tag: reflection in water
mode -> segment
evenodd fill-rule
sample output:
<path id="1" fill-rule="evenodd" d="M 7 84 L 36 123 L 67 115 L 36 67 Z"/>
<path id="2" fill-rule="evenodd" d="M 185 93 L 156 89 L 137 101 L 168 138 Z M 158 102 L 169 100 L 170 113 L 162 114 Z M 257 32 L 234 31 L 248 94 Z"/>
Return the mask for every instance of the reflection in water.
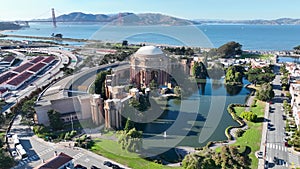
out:
<path id="1" fill-rule="evenodd" d="M 243 89 L 243 85 L 225 85 L 227 93 L 229 94 L 227 95 L 233 96 L 238 95 L 241 91 Z"/>
<path id="2" fill-rule="evenodd" d="M 200 83 L 196 84 L 198 85 L 199 93 L 201 90 L 201 95 L 205 95 L 205 93 L 206 81 L 204 78 Z"/>
<path id="3" fill-rule="evenodd" d="M 216 90 L 222 87 L 223 86 L 222 81 L 217 79 L 213 79 L 212 84 L 212 89 L 215 90 Z"/>

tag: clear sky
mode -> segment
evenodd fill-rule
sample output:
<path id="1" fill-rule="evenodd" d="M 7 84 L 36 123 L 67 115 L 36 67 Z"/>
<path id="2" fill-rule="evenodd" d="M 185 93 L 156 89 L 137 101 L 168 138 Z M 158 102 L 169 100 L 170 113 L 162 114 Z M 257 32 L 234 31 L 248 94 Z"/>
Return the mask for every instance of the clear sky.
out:
<path id="1" fill-rule="evenodd" d="M 300 0 L 2 0 L 0 7 L 0 20 L 23 20 L 43 18 L 47 18 L 51 17 L 50 9 L 55 8 L 57 15 L 66 14 L 73 12 L 96 13 L 110 14 L 114 13 L 123 12 L 146 13 L 144 12 L 160 13 L 182 18 L 191 19 L 275 19 L 285 17 L 296 18 L 300 18 L 300 12 L 299 8 L 300 4 Z"/>

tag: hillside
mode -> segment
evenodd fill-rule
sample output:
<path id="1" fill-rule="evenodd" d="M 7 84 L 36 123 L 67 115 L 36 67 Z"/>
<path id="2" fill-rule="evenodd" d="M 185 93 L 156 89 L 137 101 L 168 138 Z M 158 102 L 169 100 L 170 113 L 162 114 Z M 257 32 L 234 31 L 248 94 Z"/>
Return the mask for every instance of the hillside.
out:
<path id="1" fill-rule="evenodd" d="M 110 22 L 113 24 L 118 24 L 122 23 L 124 25 L 189 25 L 193 22 L 187 20 L 169 16 L 161 14 L 153 13 L 133 14 L 135 13 L 124 13 L 108 15 L 102 14 L 87 14 L 80 12 L 73 12 L 73 13 L 61 15 L 56 18 L 57 21 L 70 22 Z M 51 20 L 49 17 L 48 19 L 44 19 L 47 20 Z"/>
<path id="2" fill-rule="evenodd" d="M 19 25 L 14 23 L 8 22 L 0 22 L 0 30 L 15 30 L 23 28 L 22 27 L 22 26 Z"/>
<path id="3" fill-rule="evenodd" d="M 204 24 L 249 24 L 266 25 L 299 25 L 300 23 L 300 19 L 282 18 L 278 18 L 280 19 L 270 20 L 257 19 L 255 20 L 204 20 L 198 19 L 193 21 L 198 22 Z"/>

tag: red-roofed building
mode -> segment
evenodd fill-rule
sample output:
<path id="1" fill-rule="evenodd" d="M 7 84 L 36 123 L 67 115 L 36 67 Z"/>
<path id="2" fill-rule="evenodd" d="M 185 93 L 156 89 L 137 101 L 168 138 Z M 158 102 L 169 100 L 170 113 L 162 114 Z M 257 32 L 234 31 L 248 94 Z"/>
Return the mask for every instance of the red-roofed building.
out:
<path id="1" fill-rule="evenodd" d="M 7 80 L 11 79 L 17 75 L 17 73 L 9 72 L 5 73 L 0 76 L 0 86 L 1 84 L 0 88 L 2 85 L 2 83 L 6 82 Z"/>
<path id="2" fill-rule="evenodd" d="M 51 64 L 55 59 L 55 57 L 54 56 L 50 56 L 41 61 L 47 64 Z"/>
<path id="3" fill-rule="evenodd" d="M 11 66 L 15 60 L 15 57 L 13 56 L 7 56 L 0 61 L 0 66 Z"/>
<path id="4" fill-rule="evenodd" d="M 73 158 L 66 154 L 61 152 L 60 154 L 56 155 L 52 158 L 48 160 L 44 163 L 43 163 L 39 166 L 38 166 L 33 169 L 69 169 L 73 169 L 74 167 L 73 161 L 72 163 Z"/>
<path id="5" fill-rule="evenodd" d="M 39 56 L 35 58 L 30 61 L 30 62 L 35 64 L 36 63 L 40 62 L 41 61 L 45 58 L 41 56 Z"/>
<path id="6" fill-rule="evenodd" d="M 29 71 L 36 74 L 43 70 L 47 65 L 45 63 L 39 62 L 41 63 L 38 63 L 34 65 L 30 68 L 27 70 Z"/>
<path id="7" fill-rule="evenodd" d="M 25 71 L 33 65 L 33 63 L 28 62 L 24 64 L 20 66 L 19 66 L 16 68 L 11 71 L 13 71 L 19 73 L 21 73 Z"/>
<path id="8" fill-rule="evenodd" d="M 0 98 L 4 98 L 9 92 L 8 93 L 8 89 L 0 89 Z"/>
<path id="9" fill-rule="evenodd" d="M 33 76 L 33 73 L 27 72 L 28 71 L 24 72 L 18 75 L 12 79 L 7 82 L 5 86 L 7 88 L 12 90 L 16 90 L 17 89 L 21 86 Z"/>

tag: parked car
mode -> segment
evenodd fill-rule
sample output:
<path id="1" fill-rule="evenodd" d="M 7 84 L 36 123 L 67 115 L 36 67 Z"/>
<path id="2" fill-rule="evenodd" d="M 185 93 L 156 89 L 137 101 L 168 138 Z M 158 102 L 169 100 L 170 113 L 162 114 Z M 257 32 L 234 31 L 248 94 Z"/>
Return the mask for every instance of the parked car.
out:
<path id="1" fill-rule="evenodd" d="M 112 163 L 108 161 L 104 161 L 103 164 L 104 165 L 109 166 L 107 167 L 112 167 L 114 165 Z"/>
<path id="2" fill-rule="evenodd" d="M 14 157 L 18 155 L 16 151 L 12 151 L 12 156 Z"/>
<path id="3" fill-rule="evenodd" d="M 82 164 L 77 164 L 77 166 L 76 164 L 74 168 L 77 169 L 87 169 L 87 167 L 80 165 Z"/>
<path id="4" fill-rule="evenodd" d="M 91 169 L 100 169 L 102 168 L 97 167 L 93 165 L 92 164 Z"/>
<path id="5" fill-rule="evenodd" d="M 123 169 L 121 167 L 116 164 L 113 164 L 112 169 Z"/>
<path id="6" fill-rule="evenodd" d="M 287 147 L 289 147 L 289 145 L 287 141 L 283 143 L 285 144 L 284 145 Z"/>
<path id="7" fill-rule="evenodd" d="M 286 120 L 286 116 L 284 115 L 282 115 L 283 120 Z"/>
<path id="8" fill-rule="evenodd" d="M 277 166 L 279 163 L 279 159 L 276 157 L 274 157 L 273 161 Z"/>
<path id="9" fill-rule="evenodd" d="M 257 158 L 263 158 L 263 152 L 261 151 L 257 153 Z"/>
<path id="10" fill-rule="evenodd" d="M 265 168 L 268 168 L 269 166 L 269 162 L 267 161 L 265 161 Z"/>

